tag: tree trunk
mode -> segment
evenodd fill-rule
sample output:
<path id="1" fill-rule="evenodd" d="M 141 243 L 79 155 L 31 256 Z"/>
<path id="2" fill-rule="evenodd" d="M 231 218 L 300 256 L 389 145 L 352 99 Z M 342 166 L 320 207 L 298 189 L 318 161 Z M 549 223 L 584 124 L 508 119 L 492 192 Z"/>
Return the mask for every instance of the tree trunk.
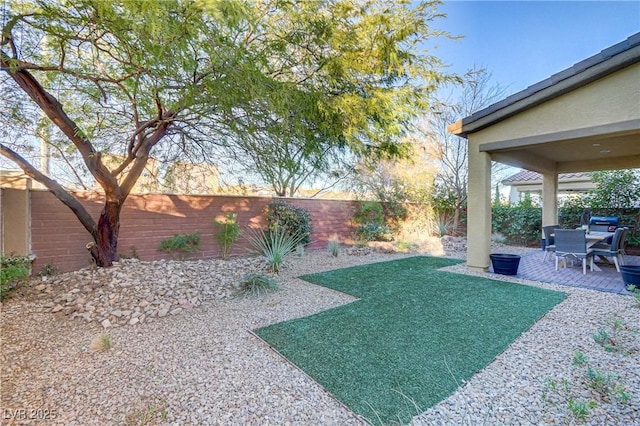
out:
<path id="1" fill-rule="evenodd" d="M 94 235 L 95 244 L 90 244 L 88 248 L 97 266 L 104 267 L 112 266 L 112 263 L 117 260 L 117 254 L 118 238 L 120 223 L 120 214 L 122 206 L 122 202 L 110 201 L 107 200 L 99 218 L 96 232 Z"/>
<path id="2" fill-rule="evenodd" d="M 460 212 L 461 208 L 460 206 L 456 206 L 454 210 L 453 226 L 453 230 L 452 235 L 459 235 L 458 228 L 460 224 Z"/>

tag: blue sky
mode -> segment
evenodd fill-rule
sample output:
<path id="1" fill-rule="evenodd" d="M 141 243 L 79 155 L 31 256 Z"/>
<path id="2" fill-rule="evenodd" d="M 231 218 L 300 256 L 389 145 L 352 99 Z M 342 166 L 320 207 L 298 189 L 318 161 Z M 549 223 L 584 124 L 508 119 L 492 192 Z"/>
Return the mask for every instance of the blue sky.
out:
<path id="1" fill-rule="evenodd" d="M 440 47 L 433 53 L 451 66 L 450 71 L 461 73 L 475 66 L 486 68 L 492 75 L 491 82 L 505 88 L 507 95 L 517 92 L 615 44 L 640 31 L 640 0 L 630 1 L 459 1 L 444 1 L 438 10 L 447 14 L 447 18 L 437 20 L 432 23 L 433 28 L 447 31 L 454 35 L 464 35 L 464 38 L 456 41 L 440 39 L 436 42 Z"/>

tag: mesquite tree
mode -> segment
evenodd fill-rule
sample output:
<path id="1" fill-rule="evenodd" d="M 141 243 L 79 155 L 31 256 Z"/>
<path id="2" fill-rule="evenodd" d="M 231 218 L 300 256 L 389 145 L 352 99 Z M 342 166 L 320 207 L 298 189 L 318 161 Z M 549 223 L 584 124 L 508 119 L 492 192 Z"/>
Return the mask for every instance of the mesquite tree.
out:
<path id="1" fill-rule="evenodd" d="M 166 0 L 162 1 L 122 0 L 6 0 L 3 12 L 0 60 L 2 100 L 0 106 L 0 153 L 49 190 L 73 211 L 95 242 L 88 246 L 98 266 L 109 266 L 116 259 L 121 208 L 150 159 L 168 161 L 187 158 L 216 163 L 216 154 L 263 135 L 267 145 L 281 140 L 302 141 L 306 155 L 320 156 L 332 146 L 347 146 L 353 152 L 369 155 L 398 152 L 399 138 L 408 122 L 427 107 L 427 95 L 448 77 L 438 72 L 439 60 L 415 49 L 419 42 L 442 33 L 432 32 L 427 24 L 436 17 L 436 2 L 417 5 L 379 0 L 318 2 Z M 105 203 L 97 222 L 63 183 L 74 179 L 104 192 Z M 57 166 L 49 171 L 34 167 L 36 137 L 49 145 Z"/>
<path id="2" fill-rule="evenodd" d="M 452 227 L 456 231 L 460 224 L 462 211 L 467 202 L 468 168 L 468 144 L 466 140 L 449 132 L 446 128 L 457 120 L 471 115 L 503 97 L 505 90 L 502 86 L 491 82 L 491 73 L 483 69 L 472 69 L 465 74 L 463 90 L 453 102 L 446 101 L 430 115 L 428 121 L 429 127 L 421 133 L 432 141 L 432 146 L 436 152 L 435 158 L 439 169 L 435 181 L 435 200 L 438 207 L 453 210 Z M 499 171 L 501 165 L 494 163 L 492 167 L 494 172 Z"/>

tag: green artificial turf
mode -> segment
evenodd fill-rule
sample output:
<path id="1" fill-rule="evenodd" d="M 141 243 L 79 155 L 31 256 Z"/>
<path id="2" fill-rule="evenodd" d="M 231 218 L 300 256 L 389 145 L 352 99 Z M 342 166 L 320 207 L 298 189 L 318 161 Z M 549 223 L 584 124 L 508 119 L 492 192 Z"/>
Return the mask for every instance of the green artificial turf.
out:
<path id="1" fill-rule="evenodd" d="M 487 365 L 514 340 L 550 309 L 565 298 L 566 294 L 513 283 L 440 271 L 435 269 L 458 263 L 454 260 L 428 257 L 413 257 L 405 259 L 361 266 L 302 276 L 304 280 L 357 296 L 360 300 L 307 317 L 277 324 L 256 330 L 257 334 L 312 377 L 352 410 L 374 424 L 407 423 L 416 415 L 434 405 L 455 391 L 462 382 Z"/>

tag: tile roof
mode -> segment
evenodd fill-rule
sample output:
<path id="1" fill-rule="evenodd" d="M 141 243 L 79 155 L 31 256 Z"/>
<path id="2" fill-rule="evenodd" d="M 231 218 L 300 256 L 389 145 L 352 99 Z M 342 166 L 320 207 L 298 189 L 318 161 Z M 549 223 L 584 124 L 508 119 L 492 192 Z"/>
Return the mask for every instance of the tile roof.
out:
<path id="1" fill-rule="evenodd" d="M 525 170 L 521 170 L 521 171 L 501 181 L 501 183 L 507 185 L 511 184 L 515 182 L 523 182 L 542 181 L 542 175 L 536 172 Z M 558 181 L 579 180 L 591 180 L 591 174 L 584 172 L 577 172 L 573 173 L 562 173 L 558 175 Z"/>

